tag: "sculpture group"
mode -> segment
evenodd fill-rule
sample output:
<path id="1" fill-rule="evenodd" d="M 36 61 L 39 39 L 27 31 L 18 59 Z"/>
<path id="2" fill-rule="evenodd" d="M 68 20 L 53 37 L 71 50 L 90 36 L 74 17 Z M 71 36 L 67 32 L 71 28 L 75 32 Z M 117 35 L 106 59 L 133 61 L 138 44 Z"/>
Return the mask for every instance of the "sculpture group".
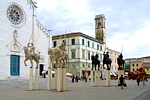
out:
<path id="1" fill-rule="evenodd" d="M 110 52 L 105 52 L 107 53 L 104 52 L 103 56 L 104 54 L 103 61 L 103 68 L 105 69 L 104 65 L 106 64 L 107 66 L 107 70 L 110 70 L 111 64 L 112 62 L 110 58 L 109 59 L 109 54 L 108 53 Z M 98 54 L 94 55 L 96 56 L 92 55 L 91 57 L 92 61 L 92 71 L 94 66 L 95 67 L 95 71 L 97 66 L 98 66 L 98 71 L 100 67 L 100 60 L 98 60 Z"/>
<path id="2" fill-rule="evenodd" d="M 57 46 L 54 48 L 49 48 L 48 51 L 48 55 L 50 55 L 50 59 L 51 63 L 54 63 L 52 64 L 57 63 L 66 63 L 68 60 L 68 54 L 66 52 L 64 43 L 61 43 L 61 45 Z"/>

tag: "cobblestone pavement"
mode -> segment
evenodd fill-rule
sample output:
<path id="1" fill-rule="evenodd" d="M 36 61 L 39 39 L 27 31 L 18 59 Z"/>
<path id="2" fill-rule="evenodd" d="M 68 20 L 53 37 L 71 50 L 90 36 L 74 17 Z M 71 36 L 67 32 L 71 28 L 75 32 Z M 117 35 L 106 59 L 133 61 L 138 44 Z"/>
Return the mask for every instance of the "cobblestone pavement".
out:
<path id="1" fill-rule="evenodd" d="M 130 80 L 126 80 L 127 86 L 126 88 L 122 89 L 121 88 L 117 86 L 117 80 L 111 80 L 111 85 L 110 87 L 106 87 L 106 82 L 105 80 L 101 80 L 100 82 L 100 86 L 98 87 L 90 87 L 90 82 L 85 83 L 84 81 L 80 81 L 77 83 L 71 83 L 71 79 L 67 79 L 67 91 L 63 92 L 58 92 L 54 89 L 53 78 L 52 81 L 52 88 L 49 92 L 47 89 L 47 78 L 39 78 L 39 90 L 37 90 L 29 91 L 29 85 L 28 87 L 29 81 L 29 79 L 27 78 L 6 78 L 8 79 L 4 79 L 0 80 L 0 100 L 132 100 L 140 95 L 146 91 L 150 90 L 150 80 L 147 82 L 145 88 L 140 82 L 140 86 L 137 86 L 136 81 Z"/>

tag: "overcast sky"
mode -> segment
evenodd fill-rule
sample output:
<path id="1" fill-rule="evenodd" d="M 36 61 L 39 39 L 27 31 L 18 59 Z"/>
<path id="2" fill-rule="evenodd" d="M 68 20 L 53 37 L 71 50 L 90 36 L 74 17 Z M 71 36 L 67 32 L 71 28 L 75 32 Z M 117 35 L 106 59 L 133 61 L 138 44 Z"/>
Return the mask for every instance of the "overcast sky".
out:
<path id="1" fill-rule="evenodd" d="M 107 47 L 113 50 L 121 52 L 122 47 L 123 48 L 123 52 L 124 58 L 132 58 L 139 57 L 150 56 L 150 4 L 150 0 L 96 0 L 32 0 L 36 2 L 38 7 L 36 12 L 37 14 L 37 18 L 43 25 L 43 26 L 49 30 L 52 30 L 52 35 L 60 34 L 64 34 L 66 29 L 66 33 L 71 32 L 81 32 L 85 34 L 90 36 L 95 37 L 95 20 L 94 22 L 95 15 L 104 14 L 106 18 L 106 41 Z"/>

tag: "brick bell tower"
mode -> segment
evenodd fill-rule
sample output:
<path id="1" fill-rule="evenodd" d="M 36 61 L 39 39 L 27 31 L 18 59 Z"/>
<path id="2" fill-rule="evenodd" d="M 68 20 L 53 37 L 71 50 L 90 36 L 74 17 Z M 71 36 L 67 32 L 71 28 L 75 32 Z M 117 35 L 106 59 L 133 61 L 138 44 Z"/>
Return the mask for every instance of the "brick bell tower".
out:
<path id="1" fill-rule="evenodd" d="M 106 20 L 105 15 L 101 14 L 99 15 L 95 15 L 95 38 L 98 40 L 100 40 L 104 42 L 103 49 L 103 51 L 106 51 L 106 33 L 105 20 Z"/>

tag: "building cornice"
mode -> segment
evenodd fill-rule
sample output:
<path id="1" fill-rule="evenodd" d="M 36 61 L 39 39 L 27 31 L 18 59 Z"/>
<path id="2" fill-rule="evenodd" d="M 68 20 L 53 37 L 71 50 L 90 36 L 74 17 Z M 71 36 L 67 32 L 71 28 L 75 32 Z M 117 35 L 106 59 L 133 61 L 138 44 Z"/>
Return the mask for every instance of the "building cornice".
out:
<path id="1" fill-rule="evenodd" d="M 73 37 L 82 36 L 83 37 L 91 40 L 97 42 L 101 44 L 106 44 L 102 41 L 98 40 L 97 39 L 87 35 L 80 32 L 72 32 L 70 33 L 62 34 L 58 35 L 54 35 L 52 36 L 52 40 L 59 39 L 60 37 L 64 38 L 62 37 L 68 38 Z"/>

